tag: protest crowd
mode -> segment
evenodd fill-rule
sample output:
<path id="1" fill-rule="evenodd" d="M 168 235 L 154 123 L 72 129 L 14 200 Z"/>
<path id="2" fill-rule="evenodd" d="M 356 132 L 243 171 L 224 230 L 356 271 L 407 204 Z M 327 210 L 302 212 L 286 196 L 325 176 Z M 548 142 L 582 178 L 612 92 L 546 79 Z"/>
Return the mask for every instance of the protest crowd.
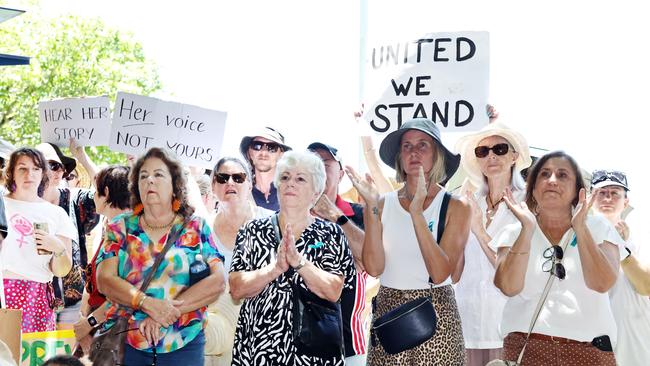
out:
<path id="1" fill-rule="evenodd" d="M 532 154 L 525 132 L 505 123 L 487 100 L 488 69 L 488 32 L 466 32 L 453 39 L 442 33 L 404 44 L 403 55 L 390 44 L 372 51 L 372 70 L 390 75 L 378 89 L 383 98 L 355 118 L 382 136 L 377 150 L 370 135 L 358 136 L 366 167 L 343 161 L 338 141 L 326 141 L 306 124 L 284 132 L 273 126 L 253 126 L 238 140 L 239 154 L 222 154 L 226 113 L 119 91 L 111 109 L 109 96 L 58 99 L 39 102 L 41 144 L 15 147 L 0 138 L 0 365 L 114 365 L 355 366 L 434 365 L 438 366 L 561 365 L 650 366 L 650 245 L 629 221 L 631 185 L 622 171 L 605 167 L 587 173 L 566 151 Z M 126 165 L 108 165 L 88 157 L 87 146 L 108 146 L 113 152 L 125 154 Z M 289 132 L 310 137 L 306 150 L 291 145 Z M 465 134 L 452 147 L 442 133 L 454 129 Z M 353 188 L 342 189 L 346 175 Z M 407 64 L 409 73 L 393 70 Z M 395 172 L 386 177 L 384 166 Z"/>
<path id="2" fill-rule="evenodd" d="M 331 141 L 314 141 L 304 152 L 292 149 L 281 132 L 268 126 L 241 138 L 240 156 L 222 156 L 209 171 L 185 165 L 168 149 L 153 147 L 140 156 L 130 156 L 128 165 L 100 166 L 71 138 L 68 156 L 52 143 L 17 148 L 2 142 L 3 193 L 0 197 L 2 246 L 2 308 L 21 310 L 20 326 L 22 334 L 72 329 L 76 340 L 70 354 L 54 357 L 46 364 L 149 365 L 372 365 L 503 365 L 517 361 L 524 365 L 646 365 L 650 363 L 650 261 L 648 244 L 634 239 L 636 230 L 625 222 L 630 186 L 623 171 L 595 170 L 587 180 L 575 159 L 560 150 L 532 158 L 524 134 L 501 123 L 495 110 L 489 106 L 490 124 L 464 136 L 451 148 L 444 143 L 437 125 L 426 118 L 409 120 L 383 138 L 378 155 L 382 162 L 395 170 L 395 178 L 383 176 L 371 138 L 361 137 L 369 172 L 363 175 L 343 162 Z M 445 185 L 458 171 L 465 178 L 461 187 L 451 192 Z M 346 173 L 355 189 L 340 193 L 339 185 Z"/>

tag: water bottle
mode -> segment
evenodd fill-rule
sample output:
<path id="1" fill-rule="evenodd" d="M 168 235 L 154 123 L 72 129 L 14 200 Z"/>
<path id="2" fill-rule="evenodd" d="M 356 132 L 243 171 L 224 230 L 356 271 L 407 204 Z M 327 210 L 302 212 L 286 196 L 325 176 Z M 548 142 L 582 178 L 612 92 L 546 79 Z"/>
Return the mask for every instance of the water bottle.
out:
<path id="1" fill-rule="evenodd" d="M 189 266 L 190 277 L 190 281 L 189 285 L 191 286 L 197 283 L 203 279 L 210 275 L 210 268 L 204 260 L 201 254 L 197 254 L 193 263 Z"/>

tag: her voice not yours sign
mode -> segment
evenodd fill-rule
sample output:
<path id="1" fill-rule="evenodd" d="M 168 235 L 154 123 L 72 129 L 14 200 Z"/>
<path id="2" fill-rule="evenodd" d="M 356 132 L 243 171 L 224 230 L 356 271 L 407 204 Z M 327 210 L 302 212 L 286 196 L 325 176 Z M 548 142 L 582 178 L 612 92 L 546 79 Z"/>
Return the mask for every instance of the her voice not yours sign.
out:
<path id="1" fill-rule="evenodd" d="M 219 156 L 225 127 L 226 113 L 207 109 L 191 105 L 165 101 L 154 98 L 119 92 L 114 107 L 109 147 L 113 150 L 135 155 L 140 155 L 153 146 L 165 148 L 175 153 L 179 159 L 188 165 L 207 168 L 212 168 Z"/>
<path id="2" fill-rule="evenodd" d="M 389 133 L 399 128 L 402 123 L 413 118 L 427 118 L 433 120 L 442 131 L 455 132 L 477 130 L 488 124 L 488 119 L 485 110 L 488 99 L 489 85 L 489 32 L 458 32 L 456 33 L 431 33 L 421 38 L 373 45 L 366 51 L 366 99 L 372 103 L 367 108 L 364 117 L 374 131 L 381 134 Z"/>

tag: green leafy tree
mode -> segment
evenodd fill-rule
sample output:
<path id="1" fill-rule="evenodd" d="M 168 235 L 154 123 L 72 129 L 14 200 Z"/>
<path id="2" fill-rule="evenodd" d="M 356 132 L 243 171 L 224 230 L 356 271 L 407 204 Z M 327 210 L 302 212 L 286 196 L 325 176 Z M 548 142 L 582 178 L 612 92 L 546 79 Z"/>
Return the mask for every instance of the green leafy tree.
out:
<path id="1" fill-rule="evenodd" d="M 134 40 L 131 34 L 108 28 L 100 19 L 87 19 L 74 16 L 64 16 L 53 19 L 44 19 L 35 12 L 31 12 L 0 24 L 0 52 L 32 57 L 29 66 L 0 67 L 0 136 L 18 146 L 32 146 L 40 142 L 40 128 L 38 114 L 38 101 L 58 98 L 108 95 L 114 103 L 117 90 L 143 95 L 148 95 L 160 89 L 161 85 L 155 65 L 145 57 L 142 46 Z M 94 147 L 86 149 L 96 163 L 124 163 L 123 154 L 113 152 L 107 147 Z"/>

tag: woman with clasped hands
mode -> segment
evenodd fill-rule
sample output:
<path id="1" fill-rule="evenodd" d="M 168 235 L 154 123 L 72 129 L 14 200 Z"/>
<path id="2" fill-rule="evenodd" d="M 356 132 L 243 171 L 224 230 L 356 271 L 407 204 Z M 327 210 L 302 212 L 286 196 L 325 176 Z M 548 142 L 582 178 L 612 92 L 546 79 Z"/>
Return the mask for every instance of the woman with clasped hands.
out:
<path id="1" fill-rule="evenodd" d="M 130 174 L 130 187 L 133 212 L 118 216 L 108 226 L 104 242 L 97 259 L 98 288 L 111 302 L 107 311 L 105 329 L 113 325 L 116 318 L 125 314 L 125 307 L 134 310 L 134 316 L 130 318 L 127 340 L 123 365 L 149 365 L 153 362 L 158 365 L 203 365 L 205 313 L 206 306 L 215 300 L 224 289 L 223 258 L 216 249 L 210 227 L 203 219 L 193 215 L 193 209 L 187 203 L 185 180 L 181 164 L 166 151 L 159 148 L 152 148 L 135 163 Z M 168 235 L 180 234 L 167 252 L 144 294 L 139 289 L 154 263 L 157 256 L 165 246 Z M 197 260 L 204 260 L 209 266 L 210 274 L 195 284 L 190 283 L 189 266 Z"/>
<path id="2" fill-rule="evenodd" d="M 284 153 L 277 165 L 274 183 L 278 189 L 279 213 L 271 217 L 253 220 L 244 225 L 237 236 L 229 279 L 232 297 L 236 299 L 245 298 L 240 311 L 236 331 L 232 365 L 256 366 L 261 365 L 334 365 L 339 366 L 344 364 L 343 354 L 330 357 L 309 356 L 300 352 L 293 340 L 292 308 L 295 294 L 291 286 L 297 286 L 331 302 L 338 301 L 344 286 L 352 286 L 355 279 L 355 270 L 353 258 L 343 231 L 338 225 L 313 216 L 310 211 L 324 190 L 326 177 L 323 162 L 319 156 L 310 152 L 289 151 Z M 277 217 L 281 240 L 276 235 L 272 220 Z"/>
<path id="3" fill-rule="evenodd" d="M 539 159 L 528 174 L 526 202 L 517 202 L 508 189 L 505 202 L 520 222 L 507 227 L 491 244 L 497 252 L 497 265 L 494 284 L 509 298 L 504 309 L 501 330 L 506 336 L 504 340 L 504 359 L 516 361 L 524 344 L 532 318 L 550 275 L 555 277 L 525 349 L 523 365 L 615 365 L 615 357 L 608 343 L 616 341 L 616 328 L 607 293 L 616 281 L 619 259 L 618 246 L 622 240 L 612 225 L 600 216 L 587 216 L 594 199 L 587 199 L 583 179 L 575 159 L 558 150 Z"/>
<path id="4" fill-rule="evenodd" d="M 350 166 L 346 169 L 355 187 L 363 198 L 366 205 L 364 214 L 365 236 L 362 256 L 365 268 L 371 276 L 379 277 L 381 286 L 376 299 L 375 319 L 411 300 L 431 295 L 438 320 L 437 331 L 433 337 L 418 346 L 396 354 L 388 354 L 380 344 L 371 347 L 368 358 L 368 365 L 464 365 L 466 361 L 461 324 L 451 279 L 458 262 L 468 238 L 470 226 L 470 209 L 466 201 L 451 197 L 445 218 L 441 217 L 441 210 L 446 192 L 442 185 L 454 174 L 459 164 L 459 156 L 452 153 L 442 144 L 438 128 L 432 121 L 425 119 L 415 119 L 405 123 L 397 130 L 389 134 L 380 144 L 380 156 L 385 163 L 395 169 L 398 181 L 406 184 L 399 190 L 380 197 L 369 175 L 364 181 Z M 444 220 L 444 234 L 438 238 L 438 222 Z"/>

